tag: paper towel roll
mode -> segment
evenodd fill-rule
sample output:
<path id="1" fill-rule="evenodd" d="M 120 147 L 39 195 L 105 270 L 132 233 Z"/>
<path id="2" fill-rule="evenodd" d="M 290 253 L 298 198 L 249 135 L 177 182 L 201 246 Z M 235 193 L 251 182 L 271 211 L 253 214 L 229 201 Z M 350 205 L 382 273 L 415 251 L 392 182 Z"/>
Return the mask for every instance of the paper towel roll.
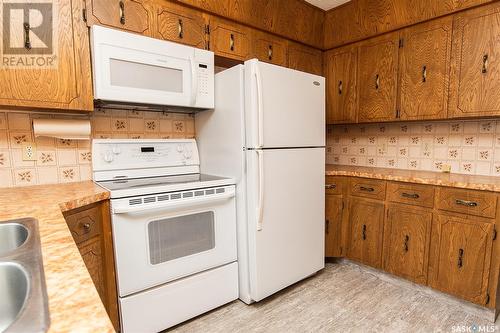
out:
<path id="1" fill-rule="evenodd" d="M 41 136 L 52 137 L 63 139 L 82 140 L 89 140 L 91 135 L 91 127 L 90 120 L 58 119 L 33 119 L 33 129 L 35 137 Z"/>

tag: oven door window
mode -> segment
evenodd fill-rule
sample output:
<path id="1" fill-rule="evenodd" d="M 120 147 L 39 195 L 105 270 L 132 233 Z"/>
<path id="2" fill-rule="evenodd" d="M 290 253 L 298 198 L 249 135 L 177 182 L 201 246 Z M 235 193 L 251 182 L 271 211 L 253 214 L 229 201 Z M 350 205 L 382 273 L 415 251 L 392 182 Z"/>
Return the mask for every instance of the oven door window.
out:
<path id="1" fill-rule="evenodd" d="M 151 221 L 148 225 L 148 234 L 150 263 L 154 265 L 213 249 L 215 246 L 215 217 L 213 211 L 212 211 Z"/>

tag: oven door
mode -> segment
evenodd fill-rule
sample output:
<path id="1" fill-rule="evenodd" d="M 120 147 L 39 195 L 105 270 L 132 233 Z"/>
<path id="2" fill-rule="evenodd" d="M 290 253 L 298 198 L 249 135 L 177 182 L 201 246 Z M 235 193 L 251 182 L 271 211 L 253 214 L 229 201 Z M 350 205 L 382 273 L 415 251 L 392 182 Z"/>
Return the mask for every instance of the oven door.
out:
<path id="1" fill-rule="evenodd" d="M 111 200 L 112 222 L 119 295 L 123 297 L 183 277 L 235 261 L 237 257 L 236 250 L 236 229 L 235 192 L 234 186 L 226 186 L 215 189 L 206 189 Z"/>

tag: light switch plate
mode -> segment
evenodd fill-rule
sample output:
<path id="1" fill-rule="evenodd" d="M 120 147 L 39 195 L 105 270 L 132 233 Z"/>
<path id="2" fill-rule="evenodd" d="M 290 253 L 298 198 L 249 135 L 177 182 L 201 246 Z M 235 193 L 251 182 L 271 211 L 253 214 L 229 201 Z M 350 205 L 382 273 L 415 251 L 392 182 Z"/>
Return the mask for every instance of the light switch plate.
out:
<path id="1" fill-rule="evenodd" d="M 37 144 L 28 142 L 28 143 L 23 144 L 22 153 L 22 157 L 23 161 L 36 161 L 36 145 Z"/>

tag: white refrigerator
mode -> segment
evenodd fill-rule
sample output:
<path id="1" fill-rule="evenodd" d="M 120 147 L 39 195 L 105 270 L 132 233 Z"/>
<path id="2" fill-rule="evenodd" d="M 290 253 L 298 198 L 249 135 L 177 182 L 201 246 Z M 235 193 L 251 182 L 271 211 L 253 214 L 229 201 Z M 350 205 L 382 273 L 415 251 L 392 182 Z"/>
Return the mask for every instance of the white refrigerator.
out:
<path id="1" fill-rule="evenodd" d="M 237 181 L 237 220 L 240 299 L 249 304 L 263 299 L 286 287 L 311 275 L 324 268 L 324 213 L 325 137 L 325 81 L 323 77 L 265 63 L 252 59 L 215 75 L 215 109 L 196 114 L 195 123 L 202 173 L 234 177 Z"/>

